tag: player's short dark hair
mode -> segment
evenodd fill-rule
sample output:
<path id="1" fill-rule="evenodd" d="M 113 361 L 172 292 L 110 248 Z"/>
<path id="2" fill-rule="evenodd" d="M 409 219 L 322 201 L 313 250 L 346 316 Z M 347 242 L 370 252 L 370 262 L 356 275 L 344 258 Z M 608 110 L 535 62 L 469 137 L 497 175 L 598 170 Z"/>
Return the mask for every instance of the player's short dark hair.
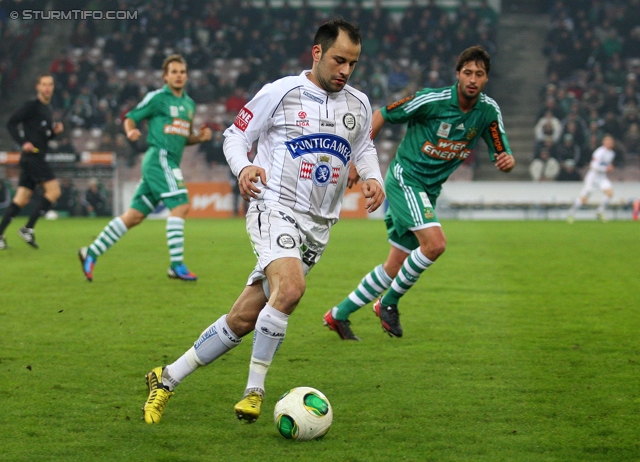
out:
<path id="1" fill-rule="evenodd" d="M 456 67 L 456 71 L 459 72 L 464 66 L 466 64 L 470 62 L 475 62 L 480 67 L 479 63 L 483 63 L 482 64 L 488 76 L 491 65 L 491 59 L 489 54 L 483 47 L 478 45 L 470 47 L 463 51 L 458 58 Z"/>
<path id="2" fill-rule="evenodd" d="M 52 74 L 46 73 L 45 73 L 38 75 L 38 76 L 36 80 L 36 84 L 40 84 L 42 78 L 49 77 L 53 78 Z"/>
<path id="3" fill-rule="evenodd" d="M 183 64 L 187 69 L 187 65 L 186 61 L 181 55 L 177 54 L 172 54 L 165 58 L 163 62 L 162 67 L 163 75 L 167 75 L 168 71 L 169 64 L 173 62 L 177 62 Z"/>
<path id="4" fill-rule="evenodd" d="M 341 30 L 347 34 L 352 43 L 357 45 L 361 44 L 362 40 L 361 32 L 358 25 L 352 24 L 341 18 L 336 18 L 326 23 L 319 27 L 314 38 L 314 45 L 320 45 L 323 52 L 325 52 L 333 46 Z"/>

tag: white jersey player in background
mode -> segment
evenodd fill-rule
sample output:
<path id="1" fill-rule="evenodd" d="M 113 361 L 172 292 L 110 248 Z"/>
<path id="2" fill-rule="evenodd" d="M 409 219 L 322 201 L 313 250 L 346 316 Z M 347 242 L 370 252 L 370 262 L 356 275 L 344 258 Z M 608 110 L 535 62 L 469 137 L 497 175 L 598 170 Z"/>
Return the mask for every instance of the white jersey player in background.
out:
<path id="1" fill-rule="evenodd" d="M 611 181 L 607 178 L 607 173 L 613 170 L 613 161 L 616 153 L 613 150 L 615 143 L 614 138 L 609 135 L 605 135 L 602 141 L 602 145 L 593 152 L 592 157 L 588 171 L 584 179 L 584 186 L 579 196 L 569 211 L 567 221 L 573 224 L 575 213 L 580 207 L 585 204 L 590 194 L 594 191 L 599 189 L 604 193 L 605 197 L 597 209 L 597 218 L 601 221 L 605 221 L 604 213 L 607 206 L 613 196 L 613 191 Z"/>
<path id="2" fill-rule="evenodd" d="M 262 88 L 239 113 L 233 125 L 225 131 L 224 151 L 233 173 L 238 176 L 240 192 L 249 202 L 246 225 L 258 260 L 246 286 L 229 313 L 222 316 L 205 330 L 186 353 L 171 365 L 155 368 L 147 374 L 149 396 L 143 408 L 144 420 L 149 423 L 159 423 L 166 403 L 181 380 L 201 366 L 209 364 L 240 343 L 242 337 L 254 330 L 253 346 L 248 380 L 243 399 L 234 407 L 237 417 L 253 423 L 259 416 L 265 391 L 265 377 L 273 358 L 285 335 L 289 316 L 294 310 L 305 291 L 305 276 L 322 254 L 328 242 L 330 228 L 337 221 L 348 179 L 349 162 L 353 162 L 360 176 L 365 179 L 362 188 L 368 212 L 376 210 L 384 200 L 383 181 L 371 135 L 372 111 L 367 96 L 346 84 L 355 67 L 361 48 L 361 35 L 357 28 L 343 20 L 333 20 L 319 27 L 314 40 L 312 69 L 295 76 L 283 78 Z M 252 164 L 246 155 L 256 138 L 258 142 L 257 156 Z"/>

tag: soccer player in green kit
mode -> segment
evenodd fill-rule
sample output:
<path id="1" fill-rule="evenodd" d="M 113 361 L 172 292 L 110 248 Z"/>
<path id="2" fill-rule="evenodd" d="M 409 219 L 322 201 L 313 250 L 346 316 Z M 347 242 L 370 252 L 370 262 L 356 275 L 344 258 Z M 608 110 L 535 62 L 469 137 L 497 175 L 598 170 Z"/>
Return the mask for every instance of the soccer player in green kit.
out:
<path id="1" fill-rule="evenodd" d="M 112 220 L 90 246 L 81 248 L 79 254 L 84 274 L 89 281 L 93 281 L 93 271 L 97 258 L 115 244 L 130 228 L 139 224 L 152 212 L 161 200 L 172 211 L 167 220 L 166 233 L 171 265 L 168 270 L 168 277 L 188 281 L 197 281 L 197 276 L 189 271 L 183 261 L 184 247 L 184 224 L 189 208 L 188 194 L 180 167 L 184 146 L 203 142 L 211 139 L 211 130 L 203 126 L 196 135 L 192 131 L 192 123 L 195 111 L 195 103 L 184 91 L 187 79 L 187 62 L 179 55 L 171 55 L 164 60 L 162 68 L 165 84 L 161 89 L 149 92 L 137 106 L 126 114 L 124 128 L 127 138 L 135 143 L 142 135 L 136 125 L 143 119 L 148 119 L 148 135 L 147 140 L 149 147 L 145 154 L 142 164 L 142 178 L 134 196 L 130 207 L 124 214 Z"/>
<path id="2" fill-rule="evenodd" d="M 391 248 L 387 260 L 367 274 L 353 292 L 339 304 L 324 315 L 324 324 L 345 340 L 361 340 L 351 331 L 349 315 L 375 299 L 373 310 L 380 319 L 383 330 L 391 336 L 402 337 L 403 331 L 399 320 L 398 301 L 417 281 L 420 276 L 445 251 L 446 239 L 435 213 L 436 200 L 443 184 L 451 174 L 468 156 L 480 138 L 484 139 L 497 169 L 504 172 L 510 172 L 515 164 L 504 129 L 501 113 L 497 103 L 482 92 L 487 82 L 490 69 L 490 56 L 481 46 L 472 46 L 461 53 L 456 64 L 457 83 L 451 87 L 435 89 L 426 88 L 375 112 L 373 116 L 373 138 L 379 133 L 384 123 L 408 123 L 407 131 L 386 174 L 385 189 L 389 206 L 385 218 Z M 352 184 L 358 181 L 357 173 L 352 172 Z"/>

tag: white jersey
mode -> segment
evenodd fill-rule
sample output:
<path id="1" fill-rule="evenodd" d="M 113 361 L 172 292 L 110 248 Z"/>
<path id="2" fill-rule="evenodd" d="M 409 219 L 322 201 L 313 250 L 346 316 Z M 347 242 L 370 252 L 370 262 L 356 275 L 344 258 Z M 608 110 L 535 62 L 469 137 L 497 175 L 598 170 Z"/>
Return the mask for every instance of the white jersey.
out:
<path id="1" fill-rule="evenodd" d="M 228 141 L 242 139 L 245 149 L 244 154 L 225 149 L 225 154 L 233 172 L 237 176 L 243 168 L 250 164 L 245 155 L 258 138 L 257 154 L 253 164 L 266 170 L 267 184 L 256 183 L 261 192 L 258 198 L 265 201 L 275 201 L 298 212 L 333 221 L 338 219 L 347 180 L 350 160 L 354 163 L 362 179 L 375 179 L 383 184 L 376 151 L 371 136 L 372 111 L 367 97 L 361 92 L 347 85 L 339 92 L 329 93 L 316 86 L 306 75 L 311 71 L 305 71 L 297 76 L 285 77 L 263 87 L 255 96 L 238 114 L 233 125 L 223 132 Z"/>
<path id="2" fill-rule="evenodd" d="M 612 165 L 615 155 L 614 151 L 603 146 L 599 146 L 593 153 L 589 169 L 584 179 L 584 185 L 580 195 L 582 197 L 586 197 L 594 191 L 599 190 L 606 191 L 612 189 L 612 183 L 607 177 L 608 168 Z"/>
<path id="3" fill-rule="evenodd" d="M 614 151 L 603 146 L 601 146 L 593 152 L 589 170 L 603 175 L 606 175 L 608 168 L 612 165 L 615 155 Z"/>

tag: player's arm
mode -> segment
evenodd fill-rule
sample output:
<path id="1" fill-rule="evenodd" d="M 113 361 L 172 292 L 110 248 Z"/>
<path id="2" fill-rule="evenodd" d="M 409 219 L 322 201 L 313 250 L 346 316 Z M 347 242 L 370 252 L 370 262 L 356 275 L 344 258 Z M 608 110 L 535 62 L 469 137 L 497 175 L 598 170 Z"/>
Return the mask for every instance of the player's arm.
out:
<path id="1" fill-rule="evenodd" d="M 144 119 L 148 119 L 154 116 L 159 109 L 156 96 L 157 92 L 149 92 L 137 106 L 128 112 L 127 112 L 125 120 L 123 125 L 125 134 L 131 142 L 135 142 L 141 137 L 141 133 L 137 126 L 137 124 Z"/>
<path id="2" fill-rule="evenodd" d="M 374 113 L 372 117 L 372 125 L 371 136 L 374 140 L 380 132 L 385 121 L 379 108 Z M 351 161 L 349 170 L 347 183 L 347 187 L 350 188 L 359 182 L 360 177 L 354 163 Z"/>
<path id="3" fill-rule="evenodd" d="M 279 103 L 282 97 L 280 89 L 268 83 L 241 109 L 232 125 L 225 130 L 224 135 L 223 152 L 232 172 L 238 179 L 238 187 L 243 198 L 248 201 L 252 198 L 257 198 L 261 191 L 257 184 L 267 185 L 267 173 L 265 169 L 250 162 L 247 153 L 251 151 L 252 144 L 269 125 L 269 115 Z"/>
<path id="4" fill-rule="evenodd" d="M 19 125 L 27 119 L 29 114 L 32 109 L 32 104 L 29 102 L 24 104 L 21 108 L 12 115 L 9 119 L 6 126 L 11 136 L 15 141 L 15 142 L 21 146 L 23 152 L 33 152 L 35 148 L 32 143 L 27 140 L 20 134 Z"/>
<path id="5" fill-rule="evenodd" d="M 139 129 L 138 129 L 134 120 L 130 118 L 126 118 L 124 122 L 124 131 L 127 137 L 130 141 L 135 142 L 141 137 L 141 133 Z"/>
<path id="6" fill-rule="evenodd" d="M 191 145 L 205 142 L 211 140 L 212 136 L 211 130 L 206 125 L 202 125 L 199 130 L 197 134 L 192 133 L 187 140 L 187 145 Z"/>
<path id="7" fill-rule="evenodd" d="M 495 119 L 490 124 L 483 134 L 483 137 L 489 149 L 490 156 L 491 156 L 497 169 L 506 173 L 511 171 L 515 165 L 515 160 L 511 152 L 507 136 L 503 126 L 501 114 L 497 110 Z"/>

